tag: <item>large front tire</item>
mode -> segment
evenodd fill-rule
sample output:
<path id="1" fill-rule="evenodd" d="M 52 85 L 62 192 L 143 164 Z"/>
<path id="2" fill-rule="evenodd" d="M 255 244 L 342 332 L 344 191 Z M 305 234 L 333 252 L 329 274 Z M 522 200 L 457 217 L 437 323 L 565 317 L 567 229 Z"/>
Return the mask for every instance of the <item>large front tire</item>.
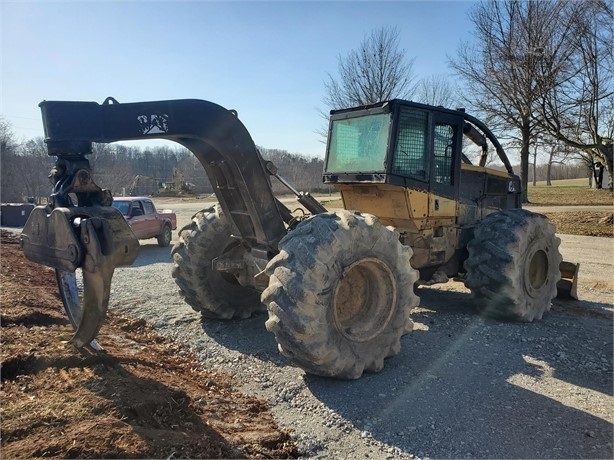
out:
<path id="1" fill-rule="evenodd" d="M 212 260 L 232 250 L 242 250 L 231 236 L 230 227 L 219 206 L 217 205 L 208 209 L 196 213 L 189 224 L 182 228 L 179 233 L 179 240 L 172 249 L 174 265 L 172 275 L 180 289 L 180 293 L 186 302 L 195 310 L 200 312 L 204 317 L 218 319 L 249 318 L 254 312 L 266 310 L 259 300 L 259 291 L 240 285 L 234 276 L 216 271 L 212 267 Z"/>
<path id="2" fill-rule="evenodd" d="M 520 209 L 510 209 L 489 214 L 476 228 L 474 238 L 468 245 L 469 258 L 464 262 L 467 275 L 465 283 L 477 301 L 477 306 L 485 315 L 503 319 L 508 319 L 527 322 L 542 318 L 543 314 L 550 309 L 552 300 L 557 294 L 556 284 L 560 278 L 559 266 L 562 259 L 559 249 L 560 239 L 555 236 L 555 228 L 543 215 Z"/>
<path id="3" fill-rule="evenodd" d="M 410 309 L 419 304 L 419 299 L 414 293 L 413 287 L 419 275 L 410 265 L 411 249 L 401 244 L 397 233 L 383 226 L 375 216 L 341 212 L 319 214 L 303 222 L 285 236 L 279 244 L 280 253 L 269 262 L 265 271 L 270 277 L 269 285 L 262 295 L 262 302 L 268 306 L 269 316 L 265 326 L 276 336 L 280 351 L 309 373 L 325 376 L 348 379 L 358 379 L 364 371 L 377 372 L 383 368 L 385 358 L 400 352 L 400 337 L 411 329 Z"/>

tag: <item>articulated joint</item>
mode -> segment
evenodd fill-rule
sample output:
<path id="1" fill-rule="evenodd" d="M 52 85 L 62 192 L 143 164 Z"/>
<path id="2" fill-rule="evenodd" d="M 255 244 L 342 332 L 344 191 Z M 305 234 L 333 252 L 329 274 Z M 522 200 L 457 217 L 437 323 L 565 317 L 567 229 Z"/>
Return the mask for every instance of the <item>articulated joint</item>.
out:
<path id="1" fill-rule="evenodd" d="M 111 206 L 113 199 L 110 191 L 101 189 L 93 180 L 88 160 L 82 158 L 66 158 L 62 157 L 57 160 L 56 164 L 52 169 L 49 177 L 54 186 L 53 193 L 50 197 L 50 204 L 51 208 L 62 207 L 71 207 L 75 205 L 69 195 L 71 193 L 76 194 L 78 201 L 78 206 Z"/>

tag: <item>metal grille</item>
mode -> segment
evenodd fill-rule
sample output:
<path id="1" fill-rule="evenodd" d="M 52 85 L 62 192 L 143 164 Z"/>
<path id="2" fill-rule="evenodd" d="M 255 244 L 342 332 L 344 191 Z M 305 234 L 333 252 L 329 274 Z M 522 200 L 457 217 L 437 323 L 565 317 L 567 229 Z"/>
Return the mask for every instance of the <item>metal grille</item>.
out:
<path id="1" fill-rule="evenodd" d="M 453 185 L 454 174 L 453 173 L 453 161 L 452 161 L 454 145 L 454 130 L 451 125 L 445 124 L 436 124 L 434 132 L 434 148 L 435 168 L 434 177 L 436 182 Z"/>
<path id="2" fill-rule="evenodd" d="M 408 176 L 423 180 L 427 180 L 426 153 L 427 113 L 414 109 L 402 108 L 399 119 L 399 127 L 394 160 L 393 162 L 392 173 L 404 176 Z"/>

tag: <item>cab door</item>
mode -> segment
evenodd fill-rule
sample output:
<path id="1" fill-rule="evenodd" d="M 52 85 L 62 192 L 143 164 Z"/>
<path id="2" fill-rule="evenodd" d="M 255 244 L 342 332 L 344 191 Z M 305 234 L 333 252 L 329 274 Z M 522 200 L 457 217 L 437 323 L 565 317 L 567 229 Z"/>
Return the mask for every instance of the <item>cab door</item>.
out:
<path id="1" fill-rule="evenodd" d="M 128 222 L 137 239 L 141 239 L 148 238 L 147 220 L 141 201 L 137 200 L 132 202 L 129 215 Z"/>
<path id="2" fill-rule="evenodd" d="M 462 146 L 462 118 L 449 114 L 433 112 L 431 126 L 431 160 L 429 206 L 429 217 L 455 217 L 457 213 L 458 185 L 460 177 L 460 161 Z"/>
<path id="3" fill-rule="evenodd" d="M 154 237 L 160 234 L 161 228 L 161 221 L 159 216 L 152 201 L 148 200 L 143 200 L 142 203 L 144 210 L 147 223 L 147 232 L 150 237 Z"/>

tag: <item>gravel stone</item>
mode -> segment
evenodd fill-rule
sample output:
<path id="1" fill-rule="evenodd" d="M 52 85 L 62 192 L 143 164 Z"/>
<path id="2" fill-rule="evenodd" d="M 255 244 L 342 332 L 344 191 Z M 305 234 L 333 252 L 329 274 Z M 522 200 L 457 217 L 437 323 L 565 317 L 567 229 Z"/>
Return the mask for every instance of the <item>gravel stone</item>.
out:
<path id="1" fill-rule="evenodd" d="M 170 249 L 158 247 L 155 240 L 142 241 L 139 257 L 133 266 L 116 269 L 109 308 L 148 321 L 158 332 L 186 344 L 196 352 L 203 366 L 235 374 L 238 389 L 267 400 L 279 425 L 291 432 L 304 458 L 397 458 L 613 458 L 612 432 L 614 411 L 612 351 L 614 287 L 598 287 L 594 277 L 613 265 L 597 268 L 582 260 L 580 293 L 581 302 L 555 300 L 553 309 L 542 320 L 531 324 L 502 322 L 481 318 L 475 313 L 469 293 L 459 282 L 418 288 L 422 305 L 411 314 L 417 328 L 402 338 L 402 352 L 387 360 L 382 372 L 366 375 L 355 381 L 340 381 L 307 375 L 278 353 L 275 338 L 265 330 L 266 313 L 241 321 L 205 321 L 181 300 L 171 276 Z M 581 260 L 582 240 L 570 240 L 580 251 L 575 259 L 565 235 L 561 235 L 565 260 Z M 614 249 L 613 239 L 593 238 L 587 244 L 598 244 Z M 194 205 L 178 210 L 180 221 L 198 210 Z"/>

